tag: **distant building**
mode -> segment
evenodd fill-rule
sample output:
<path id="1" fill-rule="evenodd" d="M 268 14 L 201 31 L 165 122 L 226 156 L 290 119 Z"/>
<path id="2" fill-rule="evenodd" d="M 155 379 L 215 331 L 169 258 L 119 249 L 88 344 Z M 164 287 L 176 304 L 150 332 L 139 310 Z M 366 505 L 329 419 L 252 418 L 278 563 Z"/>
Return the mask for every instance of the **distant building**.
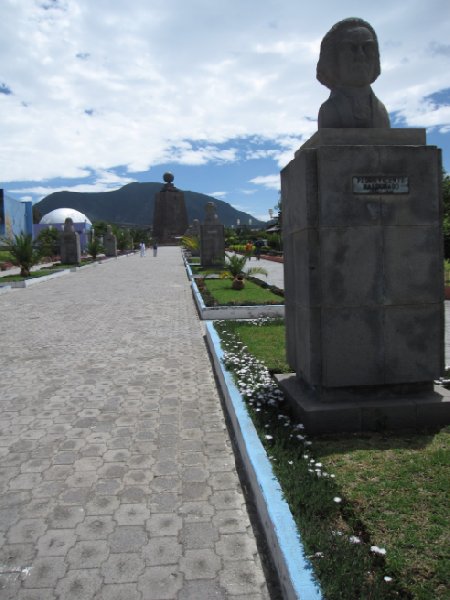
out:
<path id="1" fill-rule="evenodd" d="M 54 228 L 62 232 L 64 229 L 64 223 L 67 218 L 71 218 L 73 221 L 75 231 L 79 233 L 80 237 L 80 245 L 82 250 L 85 249 L 89 240 L 89 234 L 92 228 L 92 223 L 86 215 L 74 209 L 68 208 L 58 208 L 44 215 L 39 224 L 33 226 L 34 236 L 36 239 L 42 229 L 50 228 Z"/>
<path id="2" fill-rule="evenodd" d="M 33 234 L 32 201 L 22 201 L 16 200 L 6 195 L 3 189 L 0 189 L 0 238 L 12 238 L 16 235 L 23 234 Z"/>

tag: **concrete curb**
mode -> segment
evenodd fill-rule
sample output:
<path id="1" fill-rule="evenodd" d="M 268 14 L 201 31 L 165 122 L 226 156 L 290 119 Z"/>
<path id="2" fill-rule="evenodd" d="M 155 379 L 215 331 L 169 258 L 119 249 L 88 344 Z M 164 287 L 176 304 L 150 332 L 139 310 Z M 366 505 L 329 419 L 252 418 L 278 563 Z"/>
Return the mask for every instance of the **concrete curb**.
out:
<path id="1" fill-rule="evenodd" d="M 220 320 L 243 319 L 255 319 L 263 317 L 279 318 L 283 318 L 285 313 L 285 309 L 284 305 L 265 305 L 243 306 L 222 306 L 208 307 L 205 305 L 194 279 L 191 282 L 192 291 L 199 315 L 202 320 Z"/>
<path id="2" fill-rule="evenodd" d="M 7 284 L 14 288 L 27 288 L 35 284 L 40 283 L 59 277 L 70 274 L 70 269 L 66 269 L 61 271 L 40 277 L 18 281 L 12 281 Z"/>
<path id="3" fill-rule="evenodd" d="M 254 319 L 263 317 L 284 318 L 285 313 L 285 309 L 284 305 L 266 305 L 244 306 L 227 306 L 207 307 L 204 303 L 202 296 L 198 289 L 191 267 L 183 253 L 182 256 L 186 271 L 187 276 L 190 281 L 194 300 L 196 304 L 197 310 L 199 315 L 202 320 L 221 320 L 244 319 Z"/>
<path id="4" fill-rule="evenodd" d="M 289 508 L 282 496 L 282 492 L 273 471 L 269 460 L 246 409 L 245 404 L 229 372 L 225 370 L 222 361 L 223 353 L 218 335 L 212 323 L 205 323 L 207 343 L 213 358 L 214 368 L 224 396 L 226 408 L 232 424 L 239 450 L 255 499 L 259 516 L 265 532 L 268 547 L 279 576 L 284 598 L 288 600 L 323 600 L 319 586 L 313 578 L 312 568 L 305 556 L 305 551 Z"/>

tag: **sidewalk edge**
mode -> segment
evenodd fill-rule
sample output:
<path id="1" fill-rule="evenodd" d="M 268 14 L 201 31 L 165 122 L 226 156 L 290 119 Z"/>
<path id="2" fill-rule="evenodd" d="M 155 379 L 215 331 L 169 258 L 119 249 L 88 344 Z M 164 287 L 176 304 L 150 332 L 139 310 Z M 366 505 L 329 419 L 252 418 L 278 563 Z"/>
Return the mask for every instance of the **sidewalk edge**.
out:
<path id="1" fill-rule="evenodd" d="M 251 420 L 241 396 L 233 381 L 230 373 L 226 371 L 221 360 L 223 355 L 219 337 L 212 323 L 205 322 L 207 343 L 213 358 L 214 367 L 222 392 L 241 456 L 255 499 L 259 516 L 264 529 L 272 559 L 277 569 L 285 600 L 322 600 L 320 589 L 313 577 L 312 568 L 305 556 L 305 551 L 290 510 L 284 499 L 278 482 L 272 470 L 269 460 Z"/>

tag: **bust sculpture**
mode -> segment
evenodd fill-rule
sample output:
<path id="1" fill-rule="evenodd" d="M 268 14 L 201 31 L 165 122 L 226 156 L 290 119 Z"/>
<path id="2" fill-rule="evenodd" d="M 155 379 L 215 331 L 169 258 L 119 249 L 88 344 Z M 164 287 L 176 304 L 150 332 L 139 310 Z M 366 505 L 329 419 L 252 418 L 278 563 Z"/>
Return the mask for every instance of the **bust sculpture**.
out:
<path id="1" fill-rule="evenodd" d="M 65 219 L 64 226 L 64 233 L 71 233 L 75 232 L 74 224 L 72 218 L 68 217 Z"/>
<path id="2" fill-rule="evenodd" d="M 215 217 L 217 216 L 216 213 L 215 204 L 212 202 L 208 202 L 205 206 L 205 223 L 214 223 Z"/>
<path id="3" fill-rule="evenodd" d="M 317 80 L 331 90 L 330 97 L 320 108 L 318 119 L 318 128 L 390 128 L 388 112 L 382 102 L 376 97 L 371 88 L 371 84 L 376 80 L 381 71 L 377 36 L 371 25 L 360 18 L 349 18 L 335 24 L 322 40 L 319 60 L 317 66 Z"/>

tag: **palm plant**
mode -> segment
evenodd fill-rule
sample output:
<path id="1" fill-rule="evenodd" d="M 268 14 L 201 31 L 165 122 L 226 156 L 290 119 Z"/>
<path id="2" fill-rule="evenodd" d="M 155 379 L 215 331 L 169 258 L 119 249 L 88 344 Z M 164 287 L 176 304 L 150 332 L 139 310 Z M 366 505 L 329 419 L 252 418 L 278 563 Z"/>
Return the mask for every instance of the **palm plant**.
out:
<path id="1" fill-rule="evenodd" d="M 260 274 L 267 276 L 267 270 L 262 267 L 252 267 L 245 269 L 248 257 L 235 254 L 231 255 L 226 253 L 226 261 L 225 265 L 226 269 L 222 276 L 223 277 L 228 277 L 233 279 L 232 287 L 236 289 L 243 289 L 245 278 L 255 275 Z"/>
<path id="2" fill-rule="evenodd" d="M 199 237 L 195 235 L 191 236 L 186 235 L 181 238 L 181 242 L 184 247 L 188 250 L 192 252 L 193 251 L 198 251 L 200 247 L 200 242 Z"/>
<path id="3" fill-rule="evenodd" d="M 32 235 L 20 233 L 22 234 L 14 235 L 14 239 L 9 242 L 9 250 L 12 257 L 12 262 L 21 268 L 20 276 L 29 278 L 31 267 L 39 262 L 39 253 L 33 248 Z"/>
<path id="4" fill-rule="evenodd" d="M 87 248 L 87 253 L 93 257 L 91 258 L 95 261 L 97 257 L 97 255 L 104 251 L 104 249 L 99 239 L 100 238 L 95 237 L 88 243 Z"/>

